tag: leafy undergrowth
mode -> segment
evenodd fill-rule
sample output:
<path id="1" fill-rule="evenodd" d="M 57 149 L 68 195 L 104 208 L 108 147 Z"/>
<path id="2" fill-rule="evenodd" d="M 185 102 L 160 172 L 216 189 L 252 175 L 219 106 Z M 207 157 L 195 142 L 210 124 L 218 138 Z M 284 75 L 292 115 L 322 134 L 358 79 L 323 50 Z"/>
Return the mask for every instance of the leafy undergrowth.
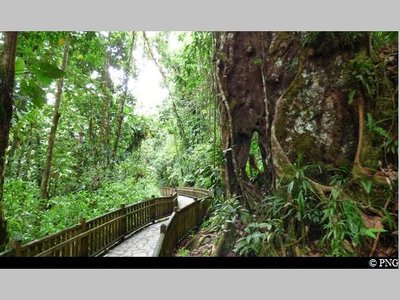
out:
<path id="1" fill-rule="evenodd" d="M 293 179 L 279 181 L 275 194 L 266 197 L 252 214 L 242 207 L 237 199 L 217 200 L 212 207 L 210 216 L 202 225 L 198 232 L 189 236 L 180 244 L 176 256 L 340 256 L 396 256 L 398 252 L 397 244 L 398 226 L 397 180 L 390 182 L 383 186 L 374 183 L 367 178 L 352 179 L 347 171 L 340 172 L 331 178 L 332 192 L 323 197 L 314 190 L 304 174 L 314 166 L 302 166 L 296 162 Z"/>
<path id="2" fill-rule="evenodd" d="M 39 193 L 39 188 L 32 183 L 20 180 L 7 180 L 5 184 L 5 190 L 4 194 L 5 202 L 5 216 L 6 216 L 10 239 L 21 238 L 24 243 L 34 240 L 77 224 L 82 217 L 88 220 L 99 216 L 114 209 L 119 208 L 121 204 L 131 204 L 160 193 L 154 183 L 144 180 L 135 181 L 130 178 L 124 181 L 104 184 L 99 190 L 91 192 L 89 191 L 81 191 L 61 196 L 56 196 L 49 199 L 45 206 L 38 197 Z"/>
<path id="3" fill-rule="evenodd" d="M 397 181 L 390 181 L 383 186 L 372 182 L 369 178 L 360 177 L 354 180 L 349 172 L 338 173 L 331 178 L 332 190 L 328 195 L 321 196 L 315 190 L 306 177 L 305 173 L 315 166 L 300 166 L 299 161 L 294 164 L 295 172 L 293 177 L 279 182 L 274 195 L 267 196 L 260 204 L 255 214 L 250 216 L 240 224 L 236 224 L 237 238 L 235 242 L 234 252 L 241 256 L 389 256 L 397 256 L 397 222 L 398 218 L 397 189 Z"/>
<path id="4" fill-rule="evenodd" d="M 209 211 L 208 217 L 206 219 L 201 225 L 199 229 L 195 230 L 184 239 L 178 246 L 175 256 L 213 256 L 220 255 L 221 251 L 220 247 L 222 244 L 224 248 L 223 255 L 230 256 L 236 255 L 232 251 L 233 245 L 225 237 L 231 232 L 227 229 L 232 225 L 235 226 L 238 213 L 240 212 L 244 215 L 247 215 L 239 204 L 238 200 L 234 198 L 225 200 L 221 197 L 216 197 Z M 234 235 L 236 231 L 232 231 Z M 220 242 L 224 239 L 223 243 Z"/>
<path id="5" fill-rule="evenodd" d="M 190 235 L 186 238 L 178 245 L 177 250 L 173 256 L 184 257 L 190 256 L 195 257 L 203 257 L 212 256 L 215 249 L 215 243 L 218 237 L 218 233 L 209 233 L 199 232 Z"/>

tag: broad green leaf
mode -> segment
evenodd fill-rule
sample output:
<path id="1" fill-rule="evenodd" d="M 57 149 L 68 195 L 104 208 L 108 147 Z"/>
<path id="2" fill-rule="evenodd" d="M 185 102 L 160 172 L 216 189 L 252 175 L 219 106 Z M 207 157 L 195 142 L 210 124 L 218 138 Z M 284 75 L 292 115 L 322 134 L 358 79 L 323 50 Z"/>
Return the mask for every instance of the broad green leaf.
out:
<path id="1" fill-rule="evenodd" d="M 269 231 L 272 227 L 272 225 L 268 223 L 260 223 L 259 225 L 258 223 L 258 228 L 267 228 Z"/>
<path id="2" fill-rule="evenodd" d="M 42 62 L 40 63 L 39 64 L 38 69 L 34 70 L 34 72 L 37 76 L 41 76 L 53 79 L 57 79 L 62 77 L 66 74 L 56 66 L 46 62 Z"/>
<path id="3" fill-rule="evenodd" d="M 253 242 L 255 243 L 259 243 L 260 241 L 260 236 L 258 235 L 254 235 L 253 238 Z"/>
<path id="4" fill-rule="evenodd" d="M 36 74 L 37 79 L 43 84 L 48 86 L 49 85 L 52 83 L 53 79 L 42 75 L 40 74 Z"/>
<path id="5" fill-rule="evenodd" d="M 15 74 L 16 76 L 21 75 L 24 73 L 25 69 L 25 64 L 24 60 L 20 57 L 16 57 L 15 62 Z"/>
<path id="6" fill-rule="evenodd" d="M 388 134 L 386 130 L 381 127 L 377 126 L 374 128 L 374 132 L 379 135 L 383 137 L 386 137 Z"/>
<path id="7" fill-rule="evenodd" d="M 294 181 L 291 181 L 288 186 L 288 193 L 291 193 L 292 190 L 294 185 Z"/>
<path id="8" fill-rule="evenodd" d="M 45 101 L 45 93 L 43 89 L 38 85 L 36 83 L 30 82 L 28 86 L 26 87 L 27 91 L 26 91 L 31 99 L 33 104 L 37 107 L 41 108 L 44 105 Z"/>
<path id="9" fill-rule="evenodd" d="M 384 232 L 386 231 L 384 229 L 376 228 L 369 228 L 365 230 L 365 235 L 373 238 L 377 238 L 376 237 L 375 233 Z"/>
<path id="10" fill-rule="evenodd" d="M 44 97 L 39 96 L 37 97 L 36 97 L 32 99 L 32 103 L 37 107 L 39 108 L 43 107 L 43 106 L 46 102 L 44 98 Z"/>
<path id="11" fill-rule="evenodd" d="M 339 189 L 335 187 L 332 189 L 332 194 L 331 192 L 333 199 L 338 199 L 338 197 L 340 193 Z"/>
<path id="12" fill-rule="evenodd" d="M 370 180 L 361 180 L 360 183 L 364 189 L 367 193 L 368 195 L 371 191 L 372 187 L 372 181 Z"/>

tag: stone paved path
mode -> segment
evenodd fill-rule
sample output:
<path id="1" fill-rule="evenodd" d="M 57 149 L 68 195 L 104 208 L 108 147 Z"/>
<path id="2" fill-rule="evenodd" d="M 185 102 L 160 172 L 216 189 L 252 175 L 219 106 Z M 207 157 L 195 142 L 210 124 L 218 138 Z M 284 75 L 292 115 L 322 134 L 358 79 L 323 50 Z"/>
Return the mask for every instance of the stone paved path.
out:
<path id="1" fill-rule="evenodd" d="M 113 248 L 104 256 L 107 257 L 118 257 L 147 256 L 152 256 L 154 250 L 160 235 L 160 225 L 167 223 L 168 219 L 161 222 L 156 223 L 145 228 L 125 240 L 120 244 Z"/>
<path id="2" fill-rule="evenodd" d="M 160 235 L 160 226 L 167 223 L 168 219 L 161 221 L 156 223 L 145 228 L 125 240 L 120 244 L 111 249 L 104 257 L 117 257 L 152 256 L 153 252 L 155 248 Z M 180 209 L 193 202 L 192 198 L 182 196 L 178 196 L 178 205 Z"/>

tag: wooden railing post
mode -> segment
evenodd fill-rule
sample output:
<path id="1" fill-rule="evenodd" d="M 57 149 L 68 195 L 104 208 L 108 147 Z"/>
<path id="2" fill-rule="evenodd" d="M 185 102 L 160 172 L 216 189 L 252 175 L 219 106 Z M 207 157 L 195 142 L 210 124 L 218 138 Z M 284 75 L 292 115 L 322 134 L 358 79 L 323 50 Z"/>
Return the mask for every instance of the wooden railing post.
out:
<path id="1" fill-rule="evenodd" d="M 150 217 L 152 224 L 154 224 L 156 219 L 156 201 L 157 200 L 153 199 L 151 201 L 150 209 L 149 207 L 150 211 Z"/>
<path id="2" fill-rule="evenodd" d="M 20 238 L 16 238 L 13 242 L 13 247 L 15 250 L 15 256 L 17 257 L 21 257 L 22 255 L 22 242 Z"/>
<path id="3" fill-rule="evenodd" d="M 79 256 L 83 257 L 87 257 L 89 252 L 88 245 L 88 234 L 80 239 L 80 243 Z M 83 219 L 80 219 L 80 228 L 81 226 L 80 232 L 83 233 L 87 231 L 87 226 L 85 218 L 81 218 Z"/>
<path id="4" fill-rule="evenodd" d="M 121 204 L 120 209 L 120 214 L 121 218 L 123 215 L 124 217 L 120 219 L 120 235 L 122 239 L 126 234 L 127 224 L 127 220 L 125 204 Z"/>
<path id="5" fill-rule="evenodd" d="M 164 225 L 160 226 L 160 231 L 161 235 L 158 242 L 156 249 L 153 256 L 168 256 L 172 255 L 173 250 L 180 239 L 191 230 L 199 225 L 205 216 L 210 203 L 210 199 L 211 195 L 208 190 L 193 188 L 180 188 L 175 187 L 170 189 L 174 192 L 174 196 L 180 195 L 192 198 L 194 201 L 185 208 L 179 209 L 177 198 L 174 198 L 172 202 L 168 201 L 168 209 L 172 208 L 174 214 L 171 216 L 167 226 Z"/>
<path id="6" fill-rule="evenodd" d="M 150 220 L 153 225 L 155 222 L 155 197 L 156 199 L 155 195 L 151 195 L 151 200 L 150 200 L 151 202 L 149 208 Z"/>
<path id="7" fill-rule="evenodd" d="M 164 234 L 164 236 L 162 240 L 161 244 L 157 245 L 158 249 L 155 251 L 157 251 L 159 256 L 165 256 L 165 247 L 166 237 L 165 235 L 167 227 L 165 224 L 162 224 L 160 227 L 160 234 L 161 238 Z"/>
<path id="8" fill-rule="evenodd" d="M 161 235 L 163 233 L 165 233 L 166 229 L 166 225 L 164 224 L 163 223 L 160 227 L 160 231 Z"/>
<path id="9" fill-rule="evenodd" d="M 199 225 L 202 218 L 201 207 L 201 203 L 200 201 L 196 207 L 196 222 L 195 226 L 198 226 Z"/>

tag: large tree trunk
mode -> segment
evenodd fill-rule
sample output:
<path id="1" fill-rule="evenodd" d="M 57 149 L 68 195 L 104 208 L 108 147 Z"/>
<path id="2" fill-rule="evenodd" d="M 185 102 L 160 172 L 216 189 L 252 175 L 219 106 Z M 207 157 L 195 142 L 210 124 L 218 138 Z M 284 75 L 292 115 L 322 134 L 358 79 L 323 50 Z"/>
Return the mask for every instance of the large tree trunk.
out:
<path id="1" fill-rule="evenodd" d="M 337 82 L 341 77 L 343 66 L 363 48 L 365 41 L 361 39 L 358 46 L 347 49 L 343 47 L 332 48 L 325 56 L 318 54 L 313 47 L 301 45 L 305 33 L 286 32 L 222 32 L 217 35 L 216 61 L 217 65 L 217 81 L 219 85 L 223 148 L 225 155 L 224 177 L 227 195 L 238 195 L 249 206 L 274 189 L 275 178 L 285 173 L 298 154 L 303 154 L 303 164 L 318 162 L 335 166 L 345 163 L 351 163 L 356 151 L 357 121 L 354 117 L 354 108 L 346 104 L 346 92 L 339 88 Z M 264 182 L 257 185 L 251 182 L 244 171 L 249 157 L 249 149 L 254 131 L 259 134 L 259 145 L 264 167 Z"/>
<path id="2" fill-rule="evenodd" d="M 267 137 L 270 133 L 271 118 L 273 103 L 268 102 L 267 91 L 265 90 L 264 75 L 265 62 L 263 60 L 264 41 L 270 39 L 271 33 L 253 33 L 220 33 L 217 37 L 216 59 L 217 65 L 217 80 L 220 93 L 220 105 L 222 132 L 222 143 L 225 156 L 224 178 L 227 196 L 238 195 L 249 207 L 253 207 L 255 201 L 260 200 L 260 189 L 251 183 L 247 177 L 245 170 L 249 155 L 249 150 L 253 134 L 258 131 L 260 139 L 260 149 L 266 169 L 265 173 L 267 190 L 273 186 L 274 171 L 271 160 L 271 150 L 270 143 Z"/>
<path id="3" fill-rule="evenodd" d="M 13 110 L 13 97 L 15 63 L 15 59 L 17 36 L 17 32 L 7 32 L 5 35 L 5 47 L 3 55 L 1 56 L 0 67 L 0 252 L 3 251 L 8 241 L 8 237 L 6 225 L 6 221 L 4 217 L 3 204 L 4 167 L 5 159 L 5 151 L 7 147 Z"/>
<path id="4" fill-rule="evenodd" d="M 45 167 L 43 173 L 40 189 L 40 196 L 43 200 L 48 198 L 48 189 L 50 177 L 54 144 L 55 144 L 56 133 L 60 116 L 59 110 L 60 106 L 62 93 L 64 84 L 64 77 L 61 77 L 58 82 L 53 113 L 51 131 L 50 131 L 47 150 Z M 65 72 L 67 64 L 68 56 L 70 45 L 70 37 L 68 37 L 65 43 L 63 56 L 61 70 Z"/>

